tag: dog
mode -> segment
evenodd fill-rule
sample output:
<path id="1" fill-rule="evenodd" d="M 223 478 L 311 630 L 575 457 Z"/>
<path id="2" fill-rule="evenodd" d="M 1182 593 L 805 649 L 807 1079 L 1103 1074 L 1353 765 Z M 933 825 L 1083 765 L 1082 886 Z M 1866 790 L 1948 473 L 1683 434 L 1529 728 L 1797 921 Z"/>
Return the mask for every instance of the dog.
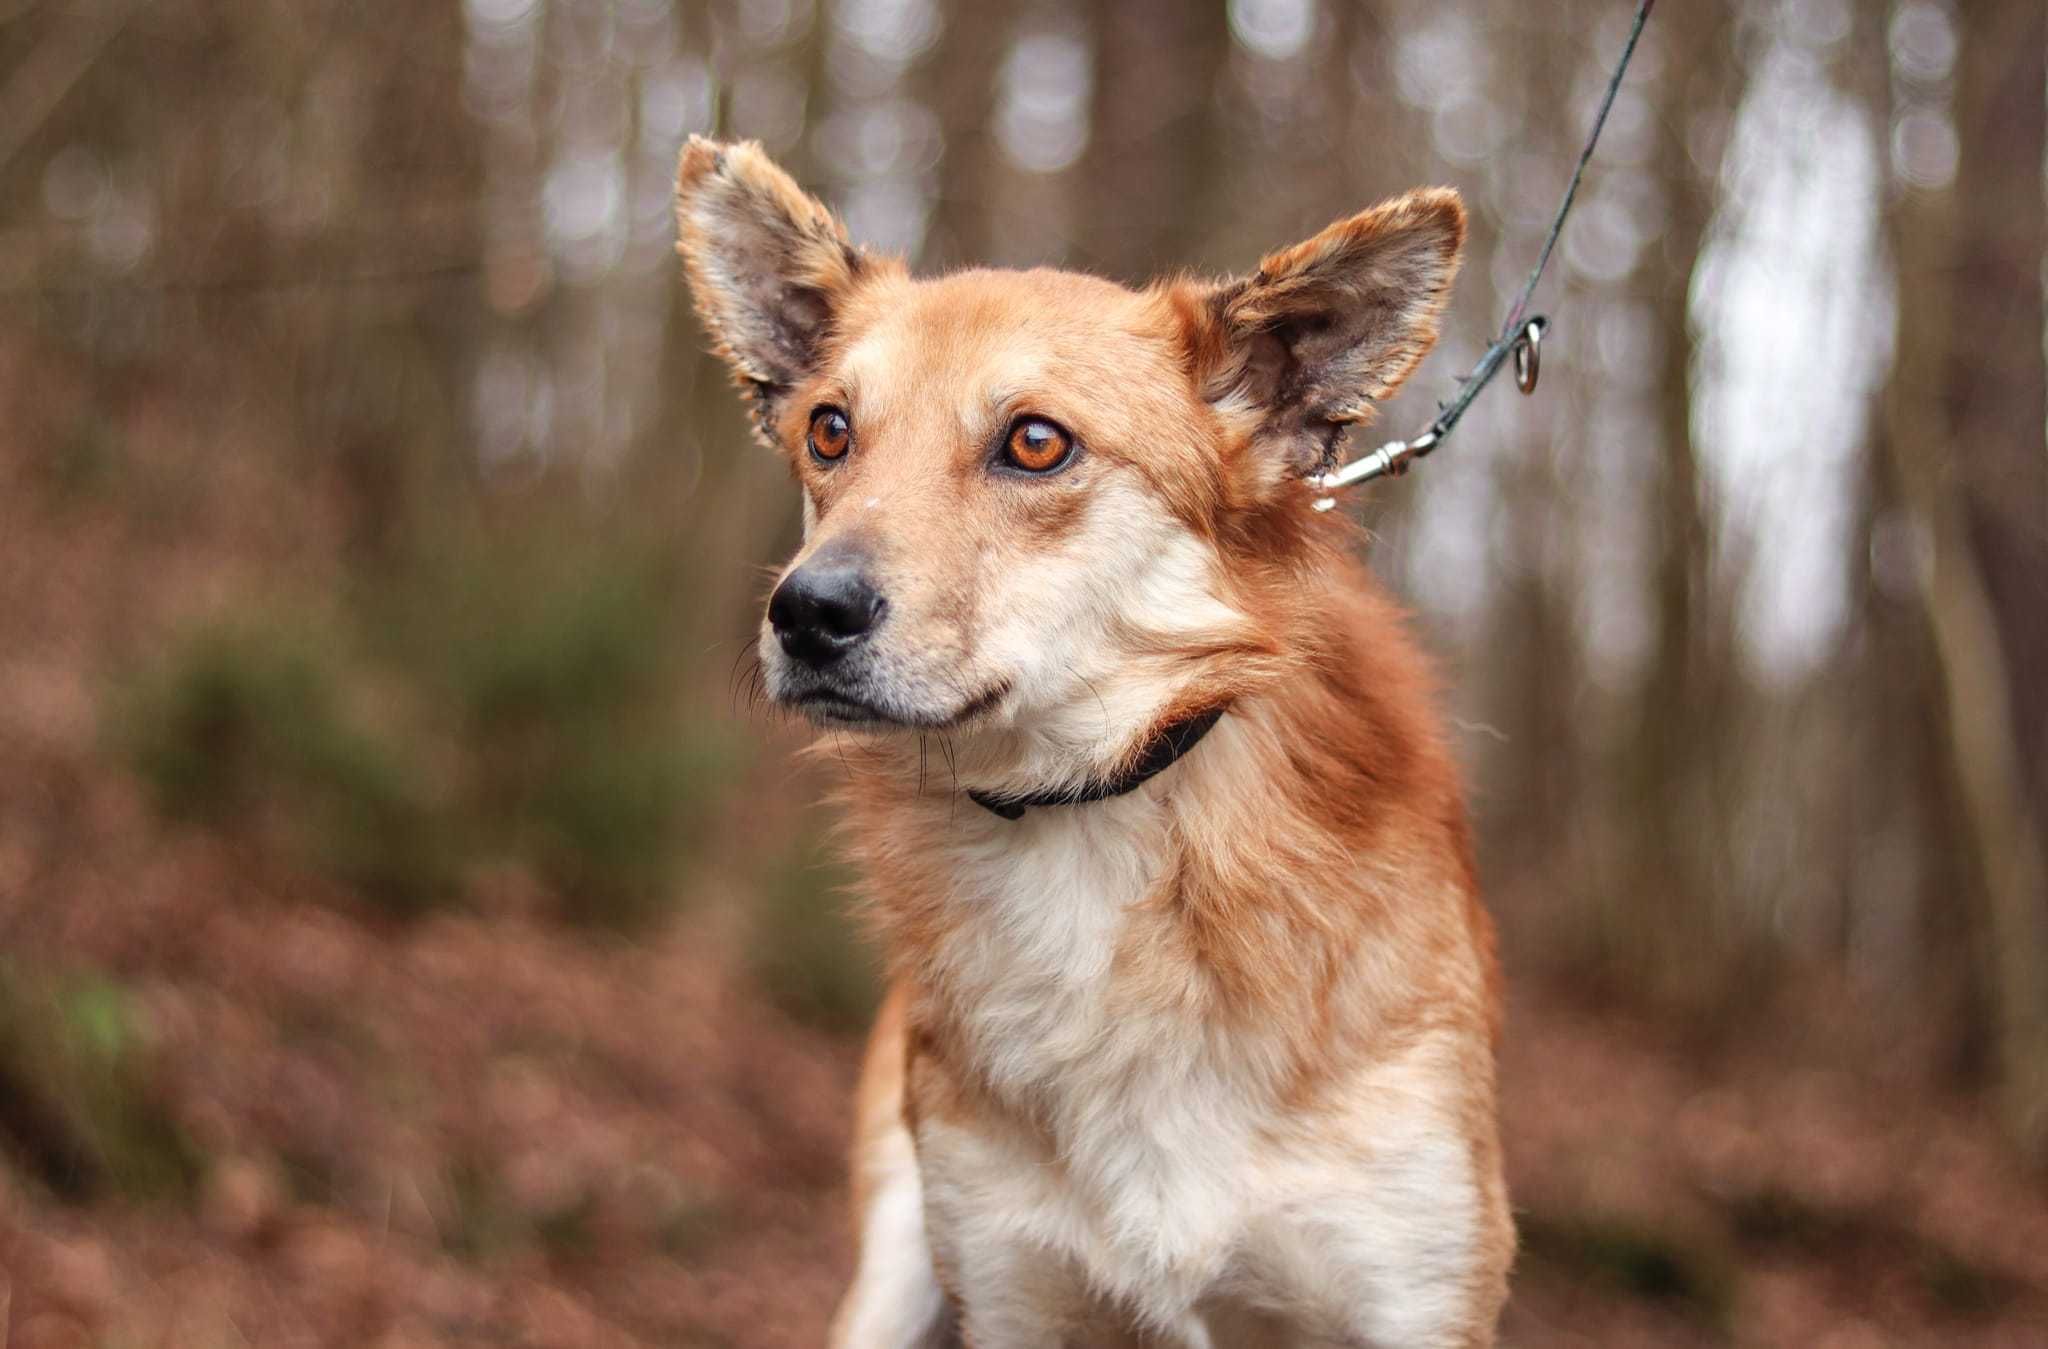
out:
<path id="1" fill-rule="evenodd" d="M 1452 190 L 1418 190 L 1338 222 L 1233 280 L 1169 279 L 1138 289 L 1067 271 L 966 270 L 927 279 L 861 246 L 755 144 L 691 139 L 681 156 L 676 199 L 680 253 L 704 326 L 744 392 L 759 439 L 786 460 L 802 492 L 803 543 L 774 584 L 758 640 L 768 696 L 834 733 L 848 777 L 836 807 L 891 974 L 858 1089 L 852 1167 L 859 1264 L 831 1331 L 841 1349 L 1118 1345 L 1485 1346 L 1493 1342 L 1514 1245 L 1497 1133 L 1494 1060 L 1501 1001 L 1491 922 L 1479 903 L 1467 818 L 1426 669 L 1399 612 L 1356 559 L 1356 527 L 1314 508 L 1314 478 L 1431 347 L 1463 247 L 1465 212 Z"/>

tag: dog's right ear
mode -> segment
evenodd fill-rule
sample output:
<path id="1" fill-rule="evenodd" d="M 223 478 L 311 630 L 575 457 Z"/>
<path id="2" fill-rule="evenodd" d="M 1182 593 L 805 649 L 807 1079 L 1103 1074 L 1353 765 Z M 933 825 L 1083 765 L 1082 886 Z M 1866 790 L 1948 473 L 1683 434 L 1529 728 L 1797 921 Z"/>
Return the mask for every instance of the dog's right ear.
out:
<path id="1" fill-rule="evenodd" d="M 693 136 L 681 154 L 676 191 L 678 245 L 699 311 L 719 354 L 730 363 L 742 388 L 752 396 L 758 432 L 768 440 L 782 401 L 795 384 L 816 369 L 843 303 L 875 260 L 850 243 L 842 226 L 824 205 L 800 189 L 754 142 L 720 143 Z"/>
<path id="2" fill-rule="evenodd" d="M 1346 427 L 1371 420 L 1374 404 L 1397 388 L 1436 341 L 1439 317 L 1458 267 L 1467 222 L 1459 197 L 1449 190 L 1424 188 L 1339 221 L 1308 240 L 1266 256 L 1255 275 L 1195 291 L 1186 315 L 1190 362 L 1211 404 L 1228 409 L 1250 427 L 1253 468 L 1301 478 L 1333 467 Z"/>

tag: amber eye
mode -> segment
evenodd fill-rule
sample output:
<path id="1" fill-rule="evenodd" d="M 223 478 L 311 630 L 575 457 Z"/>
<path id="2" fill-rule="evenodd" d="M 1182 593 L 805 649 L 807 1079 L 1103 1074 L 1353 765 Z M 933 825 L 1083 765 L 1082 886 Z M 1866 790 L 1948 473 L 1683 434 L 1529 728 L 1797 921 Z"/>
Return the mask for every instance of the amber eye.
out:
<path id="1" fill-rule="evenodd" d="M 1046 473 L 1058 468 L 1072 455 L 1073 443 L 1068 433 L 1054 423 L 1041 418 L 1025 417 L 1018 420 L 1010 429 L 1004 449 L 1005 462 L 1011 466 L 1031 473 Z"/>
<path id="2" fill-rule="evenodd" d="M 850 424 L 844 412 L 834 408 L 821 408 L 812 415 L 807 438 L 810 453 L 817 459 L 829 463 L 843 458 L 850 446 Z"/>

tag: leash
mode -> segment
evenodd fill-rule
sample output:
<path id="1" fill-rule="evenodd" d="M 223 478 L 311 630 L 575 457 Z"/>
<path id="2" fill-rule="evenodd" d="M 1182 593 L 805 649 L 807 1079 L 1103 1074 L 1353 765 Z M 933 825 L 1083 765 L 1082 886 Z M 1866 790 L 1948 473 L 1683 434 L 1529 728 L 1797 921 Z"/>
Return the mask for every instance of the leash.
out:
<path id="1" fill-rule="evenodd" d="M 1517 386 L 1525 396 L 1534 392 L 1540 373 L 1540 343 L 1550 323 L 1543 315 L 1527 316 L 1527 307 L 1556 245 L 1654 0 L 1640 0 L 1626 43 L 1536 263 L 1496 337 L 1430 425 L 1412 440 L 1391 440 L 1364 457 L 1306 480 L 1320 492 L 1331 492 L 1386 476 L 1399 476 L 1448 436 L 1475 398 L 1512 356 Z M 1015 821 L 1030 809 L 1093 802 L 1129 793 L 1176 762 L 1212 728 L 1225 709 L 1219 707 L 1168 727 L 1153 740 L 1126 771 L 1116 777 L 1065 791 L 1006 796 L 974 790 L 966 792 L 972 801 L 1002 819 Z M 1335 506 L 1334 497 L 1322 496 L 1313 505 L 1318 512 Z"/>
<path id="2" fill-rule="evenodd" d="M 1550 325 L 1546 316 L 1526 316 L 1529 302 L 1553 252 L 1654 1 L 1640 0 L 1623 52 L 1607 87 L 1589 136 L 1581 152 L 1536 263 L 1496 337 L 1430 425 L 1411 440 L 1391 440 L 1365 456 L 1307 480 L 1318 491 L 1328 493 L 1385 476 L 1401 476 L 1417 460 L 1438 446 L 1450 433 L 1471 403 L 1512 355 L 1517 387 L 1525 395 L 1534 393 L 1540 372 L 1540 343 Z M 1327 512 L 1337 502 L 1326 494 L 1315 501 L 1314 509 Z"/>

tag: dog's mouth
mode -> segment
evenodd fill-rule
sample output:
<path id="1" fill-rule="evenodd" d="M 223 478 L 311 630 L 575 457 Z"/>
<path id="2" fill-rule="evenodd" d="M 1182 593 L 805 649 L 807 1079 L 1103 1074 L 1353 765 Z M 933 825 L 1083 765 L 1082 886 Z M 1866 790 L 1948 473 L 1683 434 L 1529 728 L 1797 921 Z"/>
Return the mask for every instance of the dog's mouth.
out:
<path id="1" fill-rule="evenodd" d="M 897 720 L 884 709 L 869 702 L 829 689 L 816 689 L 796 695 L 788 701 L 816 721 L 837 725 L 892 724 Z"/>
<path id="2" fill-rule="evenodd" d="M 899 708 L 835 687 L 820 686 L 794 691 L 783 700 L 822 725 L 851 727 L 900 728 L 933 731 L 952 730 L 993 709 L 1009 691 L 1009 681 L 1002 681 L 952 711 L 942 714 Z"/>

